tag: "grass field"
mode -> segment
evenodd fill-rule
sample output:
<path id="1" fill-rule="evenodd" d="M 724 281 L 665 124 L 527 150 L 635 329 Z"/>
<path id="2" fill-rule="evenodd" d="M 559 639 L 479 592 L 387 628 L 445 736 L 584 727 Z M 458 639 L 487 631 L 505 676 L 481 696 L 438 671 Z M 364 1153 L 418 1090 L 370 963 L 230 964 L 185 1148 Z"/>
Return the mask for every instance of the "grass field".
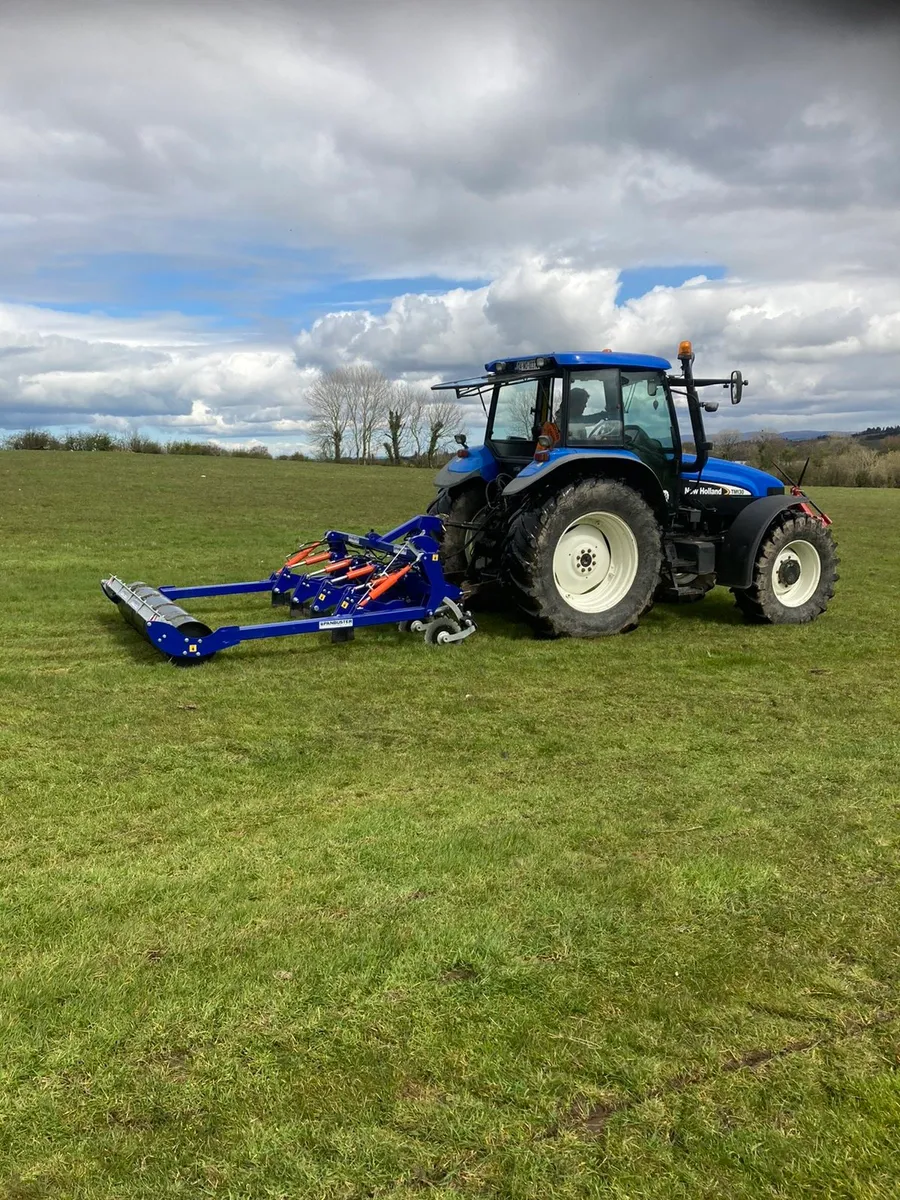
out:
<path id="1" fill-rule="evenodd" d="M 431 494 L 428 472 L 175 457 L 8 452 L 0 454 L 0 782 L 2 801 L 0 1049 L 0 1198 L 336 1198 L 445 1196 L 530 1198 L 895 1197 L 900 1191 L 900 906 L 898 894 L 900 491 L 820 491 L 834 519 L 843 562 L 840 592 L 825 618 L 806 628 L 745 627 L 724 590 L 685 610 L 657 607 L 633 636 L 595 642 L 533 641 L 521 626 L 492 614 L 462 647 L 432 649 L 389 628 L 334 647 L 325 636 L 250 644 L 191 671 L 171 668 L 123 622 L 97 586 L 103 572 L 165 584 L 266 575 L 297 542 L 330 527 L 386 527 L 422 509 Z M 255 598 L 190 605 L 219 619 L 267 619 L 272 611 Z"/>

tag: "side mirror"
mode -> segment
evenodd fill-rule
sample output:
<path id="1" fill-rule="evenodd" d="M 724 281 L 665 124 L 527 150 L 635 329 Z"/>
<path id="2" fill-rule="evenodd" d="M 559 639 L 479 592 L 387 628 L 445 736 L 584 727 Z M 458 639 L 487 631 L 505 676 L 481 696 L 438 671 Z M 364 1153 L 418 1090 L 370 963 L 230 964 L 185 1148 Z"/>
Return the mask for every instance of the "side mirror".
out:
<path id="1" fill-rule="evenodd" d="M 454 442 L 464 448 L 468 447 L 467 446 L 467 435 L 464 433 L 457 433 L 454 437 Z"/>
<path id="2" fill-rule="evenodd" d="M 743 389 L 746 383 L 738 369 L 731 373 L 730 382 L 730 393 L 731 403 L 735 405 L 740 403 L 742 397 Z"/>
<path id="3" fill-rule="evenodd" d="M 648 395 L 652 397 L 656 397 L 658 390 L 658 385 L 656 381 L 652 379 L 647 381 L 647 387 Z"/>
<path id="4" fill-rule="evenodd" d="M 708 413 L 712 413 L 717 411 L 719 407 L 719 403 L 715 401 L 708 401 L 703 403 L 704 410 Z"/>

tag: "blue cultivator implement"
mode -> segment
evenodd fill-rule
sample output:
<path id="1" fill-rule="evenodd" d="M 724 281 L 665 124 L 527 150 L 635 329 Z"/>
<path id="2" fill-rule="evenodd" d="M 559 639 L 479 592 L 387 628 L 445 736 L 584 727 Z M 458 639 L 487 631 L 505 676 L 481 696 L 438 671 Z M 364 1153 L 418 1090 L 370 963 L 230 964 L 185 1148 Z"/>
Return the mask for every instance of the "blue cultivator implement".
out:
<path id="1" fill-rule="evenodd" d="M 440 517 L 419 515 L 383 536 L 373 532 L 361 536 L 329 530 L 321 540 L 303 546 L 267 579 L 242 583 L 153 588 L 143 583 L 126 584 L 113 575 L 100 583 L 105 595 L 117 605 L 125 619 L 170 660 L 183 664 L 203 659 L 245 641 L 328 631 L 335 642 L 350 640 L 356 628 L 394 623 L 404 632 L 421 633 L 430 645 L 454 644 L 474 633 L 476 627 L 462 605 L 462 590 L 444 578 L 437 539 L 443 529 Z M 180 600 L 268 592 L 274 605 L 290 606 L 289 620 L 213 629 L 180 607 Z"/>

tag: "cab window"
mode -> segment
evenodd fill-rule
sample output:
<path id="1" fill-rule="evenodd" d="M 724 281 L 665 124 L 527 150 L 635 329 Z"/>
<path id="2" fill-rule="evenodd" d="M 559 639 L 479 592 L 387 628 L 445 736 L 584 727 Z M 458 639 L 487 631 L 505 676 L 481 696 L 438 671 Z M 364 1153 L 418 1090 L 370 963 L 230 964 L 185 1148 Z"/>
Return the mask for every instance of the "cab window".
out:
<path id="1" fill-rule="evenodd" d="M 671 410 L 666 395 L 664 382 L 658 373 L 627 371 L 622 373 L 621 379 L 625 445 L 640 454 L 653 454 L 671 458 L 675 456 L 675 440 Z"/>
<path id="2" fill-rule="evenodd" d="M 534 440 L 534 428 L 538 398 L 538 380 L 533 379 L 513 381 L 498 385 L 491 429 L 491 438 L 496 441 L 511 441 L 522 440 L 530 442 Z"/>
<path id="3" fill-rule="evenodd" d="M 569 445 L 612 446 L 621 446 L 623 433 L 622 411 L 620 401 L 618 369 L 603 368 L 598 370 L 573 372 L 570 377 L 567 410 L 567 441 Z"/>

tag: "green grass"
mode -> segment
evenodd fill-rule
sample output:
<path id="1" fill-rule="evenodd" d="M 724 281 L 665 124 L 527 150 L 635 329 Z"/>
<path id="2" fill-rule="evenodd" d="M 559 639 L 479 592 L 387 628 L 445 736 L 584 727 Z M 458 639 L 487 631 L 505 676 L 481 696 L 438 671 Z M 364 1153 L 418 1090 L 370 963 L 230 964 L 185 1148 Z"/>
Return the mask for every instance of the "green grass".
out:
<path id="1" fill-rule="evenodd" d="M 827 615 L 809 628 L 748 628 L 723 590 L 685 610 L 657 607 L 634 635 L 599 642 L 533 641 L 517 623 L 489 615 L 469 643 L 437 650 L 387 628 L 335 647 L 324 636 L 249 644 L 193 670 L 172 669 L 122 621 L 97 587 L 103 572 L 160 583 L 253 578 L 269 572 L 299 539 L 335 527 L 386 527 L 421 509 L 431 494 L 428 472 L 240 460 L 0 453 L 0 888 L 0 1198 L 413 1198 L 426 1194 L 523 1198 L 894 1197 L 900 1188 L 900 906 L 897 889 L 900 757 L 897 629 L 899 492 L 834 490 L 817 493 L 834 518 L 843 561 L 840 591 Z M 223 620 L 269 618 L 264 599 L 191 606 Z"/>

